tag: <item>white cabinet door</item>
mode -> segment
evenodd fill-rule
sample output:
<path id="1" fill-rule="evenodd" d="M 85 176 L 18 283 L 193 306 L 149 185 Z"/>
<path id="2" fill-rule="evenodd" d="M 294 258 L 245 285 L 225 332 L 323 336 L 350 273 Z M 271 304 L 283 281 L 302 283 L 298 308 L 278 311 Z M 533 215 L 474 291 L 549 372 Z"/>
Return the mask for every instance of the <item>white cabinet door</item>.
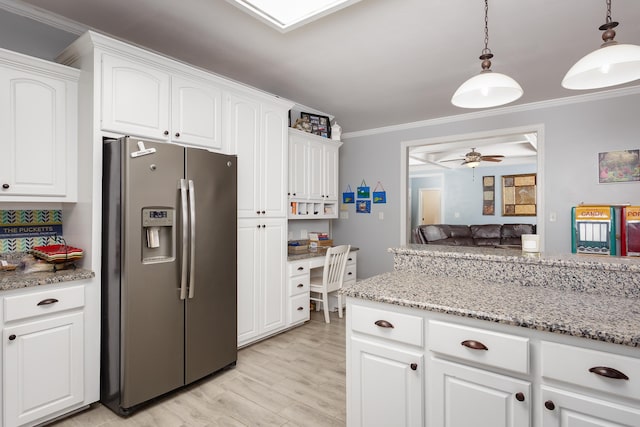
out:
<path id="1" fill-rule="evenodd" d="M 221 105 L 222 95 L 221 90 L 211 85 L 188 79 L 174 76 L 171 80 L 172 94 L 171 139 L 176 142 L 197 146 L 216 151 L 222 151 L 221 122 Z"/>
<path id="2" fill-rule="evenodd" d="M 228 94 L 226 99 L 229 123 L 228 128 L 228 136 L 232 153 L 237 154 L 238 158 L 237 178 L 238 184 L 237 210 L 239 218 L 253 218 L 261 216 L 259 207 L 260 193 L 260 146 L 259 142 L 260 134 L 260 107 L 259 103 L 250 99 L 233 94 Z"/>
<path id="3" fill-rule="evenodd" d="M 44 320 L 36 321 L 5 328 L 3 332 L 3 347 L 4 367 L 3 371 L 4 427 L 10 427 L 21 425 L 62 410 L 83 401 L 84 397 L 84 366 L 83 313 L 78 312 Z"/>
<path id="4" fill-rule="evenodd" d="M 0 66 L 0 127 L 3 131 L 3 137 L 0 143 L 0 200 L 5 201 L 15 200 L 15 196 L 37 196 L 54 197 L 58 200 L 75 202 L 76 142 L 75 116 L 69 125 L 67 114 L 76 114 L 76 88 L 70 93 L 65 81 L 18 69 Z"/>
<path id="5" fill-rule="evenodd" d="M 578 394 L 542 386 L 542 423 L 544 427 L 627 427 L 640 425 L 640 410 Z"/>
<path id="6" fill-rule="evenodd" d="M 309 199 L 319 201 L 323 200 L 324 182 L 324 172 L 323 168 L 324 164 L 323 157 L 324 153 L 323 148 L 323 144 L 313 141 L 309 141 Z"/>
<path id="7" fill-rule="evenodd" d="M 290 136 L 289 143 L 289 156 L 288 160 L 289 166 L 289 179 L 288 196 L 293 198 L 304 199 L 308 198 L 308 194 L 307 190 L 309 177 L 308 168 L 309 146 L 306 140 L 294 136 Z"/>
<path id="8" fill-rule="evenodd" d="M 259 338 L 282 329 L 286 326 L 286 305 L 287 301 L 285 269 L 286 265 L 286 219 L 268 219 L 238 219 L 238 345 L 245 345 Z"/>
<path id="9" fill-rule="evenodd" d="M 287 112 L 279 108 L 273 107 L 267 104 L 263 104 L 261 112 L 262 133 L 261 148 L 261 180 L 260 178 L 261 209 L 267 217 L 285 218 L 287 214 L 287 198 L 286 194 L 287 182 L 287 157 L 288 151 Z"/>
<path id="10" fill-rule="evenodd" d="M 429 363 L 429 405 L 427 411 L 429 415 L 429 425 L 448 427 L 467 427 L 473 425 L 497 427 L 525 427 L 531 425 L 531 413 L 530 404 L 532 399 L 531 383 L 458 364 L 435 359 L 431 359 Z"/>
<path id="11" fill-rule="evenodd" d="M 102 130 L 141 137 L 147 137 L 155 139 L 169 139 L 169 113 L 170 77 L 168 73 L 152 67 L 148 65 L 135 62 L 122 58 L 104 54 L 102 58 L 102 121 L 101 126 Z"/>
<path id="12" fill-rule="evenodd" d="M 337 202 L 339 190 L 338 188 L 339 162 L 339 146 L 328 144 L 326 144 L 324 148 L 324 189 L 323 193 L 325 197 L 325 201 Z"/>
<path id="13" fill-rule="evenodd" d="M 351 392 L 348 410 L 348 426 L 385 427 L 422 426 L 424 397 L 423 389 L 424 373 L 424 358 L 422 352 L 414 352 L 374 343 L 356 338 L 351 338 L 351 366 L 347 368 L 351 373 L 348 388 Z"/>

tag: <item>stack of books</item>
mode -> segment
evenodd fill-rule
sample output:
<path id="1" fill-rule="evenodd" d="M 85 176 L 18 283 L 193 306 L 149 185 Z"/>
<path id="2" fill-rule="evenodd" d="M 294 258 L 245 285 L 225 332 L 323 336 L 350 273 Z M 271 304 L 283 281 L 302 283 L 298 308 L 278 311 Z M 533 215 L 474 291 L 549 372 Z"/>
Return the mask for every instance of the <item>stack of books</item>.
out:
<path id="1" fill-rule="evenodd" d="M 310 247 L 329 247 L 333 245 L 333 241 L 329 237 L 327 233 L 323 232 L 309 232 L 308 235 L 310 242 Z"/>

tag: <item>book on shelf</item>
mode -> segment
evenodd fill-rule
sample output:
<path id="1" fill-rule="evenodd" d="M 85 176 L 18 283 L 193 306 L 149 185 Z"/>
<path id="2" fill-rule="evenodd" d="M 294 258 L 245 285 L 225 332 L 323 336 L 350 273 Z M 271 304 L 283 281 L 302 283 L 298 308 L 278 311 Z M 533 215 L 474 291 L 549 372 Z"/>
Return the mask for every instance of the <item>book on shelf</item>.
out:
<path id="1" fill-rule="evenodd" d="M 308 234 L 309 240 L 316 241 L 324 240 L 328 240 L 329 238 L 328 233 L 322 232 L 309 232 Z"/>

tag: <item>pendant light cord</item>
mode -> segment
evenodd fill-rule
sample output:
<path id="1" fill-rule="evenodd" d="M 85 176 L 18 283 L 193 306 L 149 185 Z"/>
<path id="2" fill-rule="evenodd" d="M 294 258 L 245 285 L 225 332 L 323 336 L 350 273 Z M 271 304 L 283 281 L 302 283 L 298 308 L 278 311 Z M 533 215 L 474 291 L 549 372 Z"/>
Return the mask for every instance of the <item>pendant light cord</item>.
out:
<path id="1" fill-rule="evenodd" d="M 607 9 L 606 22 L 607 24 L 611 23 L 612 20 L 611 15 L 611 0 L 606 0 Z"/>
<path id="2" fill-rule="evenodd" d="M 488 47 L 489 36 L 488 27 L 488 0 L 485 0 L 485 25 L 484 30 L 485 34 L 484 43 L 484 48 L 482 52 L 483 55 L 490 54 L 491 54 L 491 50 Z"/>

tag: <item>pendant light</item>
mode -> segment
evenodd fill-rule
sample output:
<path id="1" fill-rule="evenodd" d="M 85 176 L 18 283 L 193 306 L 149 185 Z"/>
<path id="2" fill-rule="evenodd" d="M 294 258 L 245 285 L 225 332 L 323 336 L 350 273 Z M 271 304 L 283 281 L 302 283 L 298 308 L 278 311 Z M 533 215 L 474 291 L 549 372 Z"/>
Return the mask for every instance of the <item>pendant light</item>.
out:
<path id="1" fill-rule="evenodd" d="M 451 100 L 453 105 L 464 108 L 483 108 L 499 106 L 515 101 L 522 96 L 523 92 L 522 88 L 515 80 L 508 76 L 500 73 L 493 72 L 490 68 L 493 55 L 488 47 L 488 0 L 485 0 L 485 46 L 480 57 L 482 70 L 479 74 L 471 78 L 462 84 L 454 94 Z"/>
<path id="2" fill-rule="evenodd" d="M 640 78 L 640 46 L 628 44 L 620 44 L 613 40 L 616 34 L 614 29 L 619 23 L 611 20 L 611 0 L 606 0 L 607 10 L 606 23 L 600 26 L 599 30 L 603 31 L 602 38 L 604 42 L 599 49 L 586 55 L 570 68 L 562 81 L 562 86 L 569 89 L 594 89 L 612 86 L 633 81 Z"/>

